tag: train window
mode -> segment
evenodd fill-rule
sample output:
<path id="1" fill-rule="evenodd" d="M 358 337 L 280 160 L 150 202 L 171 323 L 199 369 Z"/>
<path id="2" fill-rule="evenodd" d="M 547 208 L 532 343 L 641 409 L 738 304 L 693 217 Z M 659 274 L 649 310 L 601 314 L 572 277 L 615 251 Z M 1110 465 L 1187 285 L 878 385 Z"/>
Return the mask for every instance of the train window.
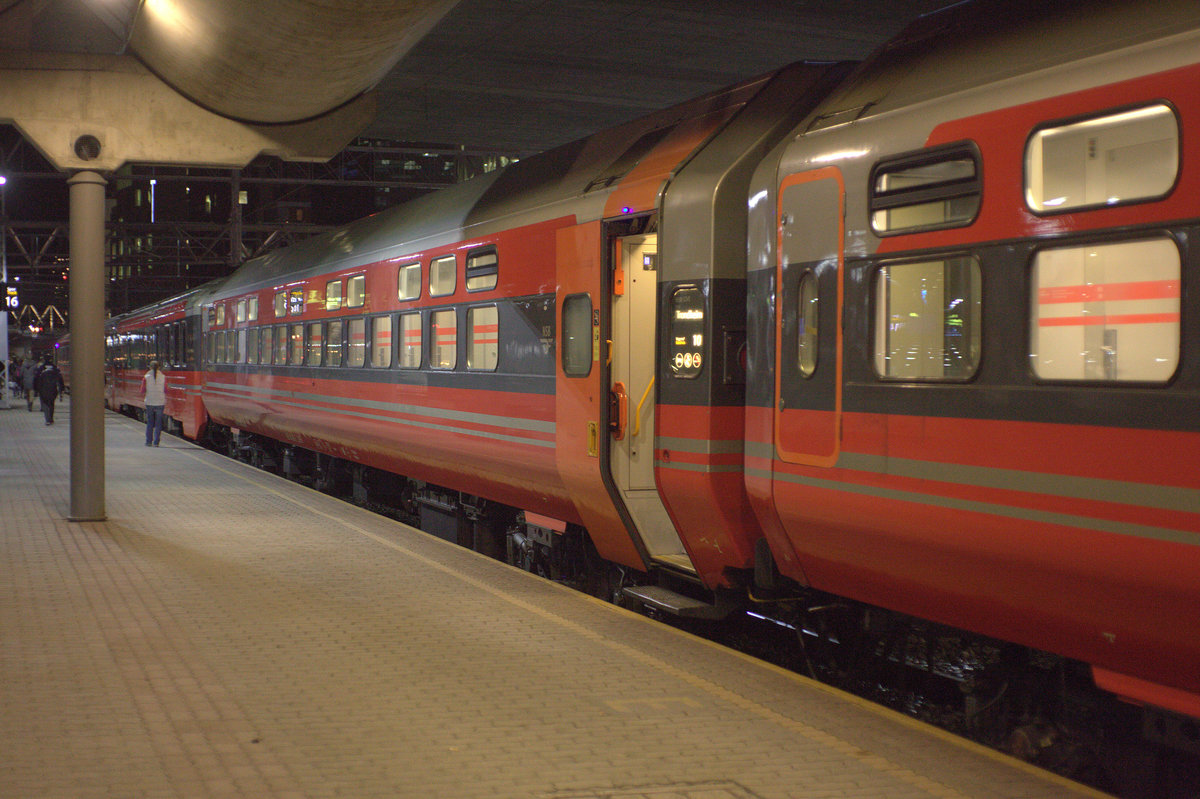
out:
<path id="1" fill-rule="evenodd" d="M 810 270 L 802 275 L 798 288 L 798 303 L 797 328 L 798 338 L 797 365 L 801 376 L 805 378 L 811 377 L 816 370 L 818 354 L 819 306 L 816 274 Z"/>
<path id="2" fill-rule="evenodd" d="M 238 301 L 236 305 L 236 321 L 240 323 L 246 321 L 246 302 L 244 299 Z"/>
<path id="3" fill-rule="evenodd" d="M 234 362 L 241 363 L 246 361 L 246 348 L 247 336 L 245 330 L 236 330 L 231 332 L 230 362 Z"/>
<path id="4" fill-rule="evenodd" d="M 184 340 L 183 361 L 190 364 L 196 360 L 195 344 L 198 333 L 199 317 L 193 317 L 186 320 L 184 328 Z"/>
<path id="5" fill-rule="evenodd" d="M 339 310 L 341 306 L 342 296 L 342 280 L 327 281 L 325 295 L 325 310 Z"/>
<path id="6" fill-rule="evenodd" d="M 430 357 L 430 367 L 436 369 L 454 369 L 457 362 L 457 328 L 456 311 L 452 309 L 435 311 L 431 314 Z"/>
<path id="7" fill-rule="evenodd" d="M 305 365 L 312 366 L 319 366 L 322 362 L 322 354 L 324 346 L 323 325 L 320 321 L 308 324 L 307 350 L 306 350 Z"/>
<path id="8" fill-rule="evenodd" d="M 498 363 L 498 310 L 495 305 L 471 307 L 467 313 L 467 332 L 469 345 L 467 356 L 467 366 L 468 370 L 495 371 Z"/>
<path id="9" fill-rule="evenodd" d="M 923 151 L 882 161 L 873 167 L 870 180 L 870 214 L 872 229 L 882 235 L 964 226 L 973 222 L 980 208 L 982 189 L 979 152 L 972 143 L 962 143 Z"/>
<path id="10" fill-rule="evenodd" d="M 246 351 L 246 359 L 247 363 L 254 364 L 258 363 L 259 355 L 259 328 L 251 328 L 246 331 L 247 340 Z"/>
<path id="11" fill-rule="evenodd" d="M 216 336 L 217 341 L 216 346 L 216 363 L 229 363 L 228 331 L 217 331 Z"/>
<path id="12" fill-rule="evenodd" d="M 876 323 L 874 360 L 878 374 L 883 378 L 909 380 L 965 380 L 971 378 L 978 369 L 981 349 L 981 272 L 977 260 L 967 255 L 943 260 L 891 264 L 880 267 L 875 280 Z"/>
<path id="13" fill-rule="evenodd" d="M 466 287 L 469 292 L 489 290 L 496 288 L 498 280 L 498 257 L 495 247 L 489 247 L 469 252 L 466 259 Z"/>
<path id="14" fill-rule="evenodd" d="M 399 318 L 399 331 L 400 335 L 399 358 L 398 366 L 403 369 L 416 369 L 421 367 L 422 339 L 422 330 L 420 313 L 402 313 Z"/>
<path id="15" fill-rule="evenodd" d="M 1122 203 L 1158 199 L 1169 194 L 1176 181 L 1180 163 L 1178 122 L 1173 110 L 1163 103 L 1036 130 L 1027 143 L 1025 158 L 1025 188 L 1027 205 L 1035 212 L 1046 213 L 1089 207 L 1104 207 Z"/>
<path id="16" fill-rule="evenodd" d="M 372 330 L 371 367 L 386 368 L 391 366 L 392 358 L 392 318 L 388 316 L 373 317 L 371 325 Z"/>
<path id="17" fill-rule="evenodd" d="M 409 300 L 418 298 L 421 293 L 421 267 L 419 262 L 399 266 L 398 273 L 398 300 Z"/>
<path id="18" fill-rule="evenodd" d="M 282 325 L 275 328 L 275 352 L 274 363 L 277 365 L 285 365 L 288 363 L 289 341 L 288 329 L 287 326 Z"/>
<path id="19" fill-rule="evenodd" d="M 1180 363 L 1181 255 L 1174 241 L 1166 237 L 1143 240 L 1046 249 L 1036 252 L 1032 266 L 1030 356 L 1034 374 L 1044 380 L 1168 382 Z"/>
<path id="20" fill-rule="evenodd" d="M 672 375 L 677 378 L 694 379 L 701 373 L 703 363 L 707 361 L 705 346 L 705 315 L 706 300 L 702 291 L 694 286 L 676 288 L 671 297 L 671 311 L 669 365 Z"/>
<path id="21" fill-rule="evenodd" d="M 435 259 L 430 263 L 429 292 L 431 297 L 442 296 L 453 294 L 456 288 L 456 258 L 453 254 Z"/>
<path id="22" fill-rule="evenodd" d="M 285 315 L 287 307 L 287 293 L 283 291 L 275 292 L 273 306 L 274 314 L 276 318 L 280 318 Z"/>
<path id="23" fill-rule="evenodd" d="M 247 305 L 247 321 L 258 321 L 258 313 L 259 301 L 257 297 L 248 298 Z"/>
<path id="24" fill-rule="evenodd" d="M 288 295 L 288 313 L 291 315 L 299 315 L 303 313 L 304 309 L 304 293 L 303 289 L 292 289 Z"/>
<path id="25" fill-rule="evenodd" d="M 344 324 L 342 320 L 331 320 L 328 324 L 325 354 L 325 365 L 335 367 L 342 366 L 344 346 Z"/>
<path id="26" fill-rule="evenodd" d="M 353 308 L 362 307 L 365 303 L 366 294 L 365 285 L 365 275 L 357 275 L 349 278 L 348 282 L 347 301 L 347 306 Z"/>
<path id="27" fill-rule="evenodd" d="M 273 347 L 274 345 L 273 336 L 274 328 L 268 326 L 261 328 L 260 339 L 260 350 L 261 354 L 260 361 L 261 364 L 270 364 L 272 360 Z"/>
<path id="28" fill-rule="evenodd" d="M 562 311 L 562 337 L 563 345 L 562 366 L 564 373 L 569 376 L 585 376 L 590 373 L 593 361 L 597 358 L 599 345 L 598 328 L 594 327 L 591 297 L 587 294 L 576 294 L 564 299 Z"/>
<path id="29" fill-rule="evenodd" d="M 365 361 L 366 338 L 365 331 L 365 318 L 359 317 L 348 321 L 348 345 L 349 349 L 348 360 L 348 365 L 352 367 L 360 367 L 364 365 Z"/>
<path id="30" fill-rule="evenodd" d="M 289 356 L 289 363 L 294 366 L 303 365 L 304 355 L 304 326 L 301 324 L 293 324 L 290 329 Z"/>
<path id="31" fill-rule="evenodd" d="M 226 311 L 224 303 L 222 303 L 216 306 L 216 326 L 219 327 L 225 325 Z"/>

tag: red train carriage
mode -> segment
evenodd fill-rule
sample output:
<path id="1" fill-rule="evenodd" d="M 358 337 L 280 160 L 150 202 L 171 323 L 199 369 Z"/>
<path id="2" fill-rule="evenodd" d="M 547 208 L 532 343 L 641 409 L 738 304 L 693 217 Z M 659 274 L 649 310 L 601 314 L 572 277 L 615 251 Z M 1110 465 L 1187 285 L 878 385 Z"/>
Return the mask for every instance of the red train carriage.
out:
<path id="1" fill-rule="evenodd" d="M 1131 4 L 1103 16 L 1055 14 L 1053 49 L 1044 44 L 1045 19 L 985 17 L 969 7 L 936 18 L 937 38 L 920 25 L 853 76 L 759 168 L 751 222 L 749 422 L 746 481 L 781 572 L 795 582 L 1075 658 L 1092 665 L 1097 683 L 1125 696 L 1196 717 L 1200 709 L 1200 345 L 1199 256 L 1193 244 L 1200 222 L 1200 169 L 1185 149 L 1200 122 L 1197 10 L 1190 4 Z"/>
<path id="2" fill-rule="evenodd" d="M 680 615 L 719 616 L 734 607 L 850 609 L 861 631 L 880 607 L 1033 648 L 1088 666 L 1101 686 L 1135 701 L 1200 718 L 1200 304 L 1195 238 L 1200 229 L 1200 172 L 1187 150 L 1200 118 L 1200 14 L 1191 3 L 1045 4 L 967 3 L 923 20 L 860 67 L 797 65 L 564 147 L 248 263 L 225 281 L 112 322 L 110 405 L 138 407 L 135 381 L 154 352 L 173 377 L 167 410 L 189 436 L 222 437 L 234 453 L 418 511 L 424 528 L 518 562 Z"/>

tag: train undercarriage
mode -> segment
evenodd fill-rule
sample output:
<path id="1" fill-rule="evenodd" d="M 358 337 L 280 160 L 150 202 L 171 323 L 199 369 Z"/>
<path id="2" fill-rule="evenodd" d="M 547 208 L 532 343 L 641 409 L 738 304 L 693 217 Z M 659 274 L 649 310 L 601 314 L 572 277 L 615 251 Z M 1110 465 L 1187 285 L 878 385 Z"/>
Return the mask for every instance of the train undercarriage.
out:
<path id="1" fill-rule="evenodd" d="M 522 511 L 465 493 L 209 423 L 203 444 L 231 457 L 404 522 L 443 539 L 780 665 L 1070 778 L 1129 799 L 1171 799 L 1200 796 L 1200 731 L 1194 721 L 1124 703 L 1094 687 L 1086 664 L 803 588 L 779 577 L 768 557 L 760 555 L 756 568 L 734 576 L 737 588 L 715 597 L 685 576 L 667 572 L 649 575 L 602 560 L 584 529 L 573 524 L 555 531 L 526 519 Z M 657 600 L 664 593 L 680 602 Z M 689 608 L 672 613 L 672 604 Z"/>

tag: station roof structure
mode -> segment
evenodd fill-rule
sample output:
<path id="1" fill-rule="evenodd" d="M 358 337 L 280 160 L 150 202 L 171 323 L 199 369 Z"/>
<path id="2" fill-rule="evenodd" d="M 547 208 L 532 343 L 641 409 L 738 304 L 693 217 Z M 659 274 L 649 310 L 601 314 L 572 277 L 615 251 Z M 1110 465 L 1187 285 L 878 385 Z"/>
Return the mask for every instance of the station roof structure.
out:
<path id="1" fill-rule="evenodd" d="M 319 4 L 283 0 L 0 0 L 0 49 L 133 55 L 184 95 L 221 114 L 255 122 L 277 122 L 317 116 L 373 88 L 377 99 L 375 116 L 361 136 L 398 141 L 432 142 L 524 154 L 537 152 L 796 61 L 859 60 L 920 15 L 951 4 L 952 0 L 477 0 L 331 0 Z"/>

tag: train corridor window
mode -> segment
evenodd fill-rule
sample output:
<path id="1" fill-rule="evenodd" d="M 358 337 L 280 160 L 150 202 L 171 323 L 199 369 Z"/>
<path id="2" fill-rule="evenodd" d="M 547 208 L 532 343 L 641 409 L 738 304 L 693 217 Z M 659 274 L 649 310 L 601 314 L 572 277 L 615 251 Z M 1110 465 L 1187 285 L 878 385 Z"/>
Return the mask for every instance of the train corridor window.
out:
<path id="1" fill-rule="evenodd" d="M 1145 382 L 1166 384 L 1177 370 L 1180 354 L 1181 253 L 1173 240 L 1163 237 L 1142 240 L 1044 249 L 1035 254 L 1032 268 L 1030 354 L 1034 375 L 1045 380 Z"/>
<path id="2" fill-rule="evenodd" d="M 917 152 L 882 161 L 874 166 L 871 173 L 869 206 L 872 229 L 880 235 L 965 226 L 973 222 L 980 208 L 982 192 L 980 160 L 976 147 L 969 142 Z"/>
<path id="3" fill-rule="evenodd" d="M 564 373 L 569 376 L 585 376 L 590 373 L 593 360 L 598 357 L 599 338 L 593 339 L 592 301 L 589 294 L 577 294 L 564 298 L 562 313 L 562 366 Z"/>
<path id="4" fill-rule="evenodd" d="M 496 288 L 498 280 L 498 258 L 495 246 L 471 251 L 466 257 L 466 287 L 469 292 L 489 290 Z"/>
<path id="5" fill-rule="evenodd" d="M 354 308 L 362 307 L 365 303 L 366 296 L 365 281 L 365 275 L 357 275 L 349 278 L 348 282 L 347 301 L 347 307 Z"/>
<path id="6" fill-rule="evenodd" d="M 322 355 L 324 346 L 323 325 L 320 321 L 308 324 L 307 350 L 306 350 L 305 365 L 312 366 L 319 366 L 322 362 Z"/>
<path id="7" fill-rule="evenodd" d="M 1027 205 L 1035 212 L 1050 213 L 1071 209 L 1103 207 L 1122 203 L 1159 199 L 1169 194 L 1176 181 L 1180 164 L 1178 122 L 1173 110 L 1163 103 L 1075 122 L 1045 127 L 1034 132 L 1027 143 L 1025 158 L 1025 188 Z"/>
<path id="8" fill-rule="evenodd" d="M 398 272 L 398 300 L 410 300 L 420 297 L 421 291 L 421 268 L 419 262 L 399 266 Z"/>
<path id="9" fill-rule="evenodd" d="M 261 329 L 260 336 L 260 358 L 259 362 L 262 364 L 270 364 L 272 361 L 272 356 L 274 344 L 273 336 L 274 328 L 267 326 Z"/>
<path id="10" fill-rule="evenodd" d="M 811 270 L 804 273 L 800 280 L 798 290 L 798 307 L 797 326 L 798 338 L 797 365 L 801 376 L 807 378 L 813 375 L 817 366 L 818 348 L 819 299 L 817 289 L 817 279 L 815 273 Z"/>
<path id="11" fill-rule="evenodd" d="M 352 367 L 360 367 L 364 365 L 366 344 L 365 319 L 361 317 L 348 320 L 348 365 Z"/>
<path id="12" fill-rule="evenodd" d="M 498 311 L 496 305 L 471 307 L 467 313 L 467 333 L 468 339 L 467 366 L 468 370 L 487 371 L 496 371 L 498 362 Z"/>
<path id="13" fill-rule="evenodd" d="M 456 258 L 454 254 L 431 260 L 429 282 L 429 293 L 431 297 L 444 296 L 453 294 L 456 288 Z"/>
<path id="14" fill-rule="evenodd" d="M 342 281 L 340 279 L 327 282 L 325 294 L 325 310 L 338 310 L 341 308 L 342 294 Z"/>
<path id="15" fill-rule="evenodd" d="M 275 352 L 274 363 L 277 365 L 286 365 L 288 361 L 289 341 L 288 330 L 287 326 L 280 325 L 275 328 Z"/>
<path id="16" fill-rule="evenodd" d="M 943 260 L 892 264 L 881 266 L 875 280 L 876 317 L 874 359 L 877 372 L 882 378 L 909 380 L 967 380 L 977 372 L 981 350 L 981 276 L 979 264 L 974 257 L 960 256 Z"/>
<path id="17" fill-rule="evenodd" d="M 377 368 L 386 368 L 391 366 L 392 358 L 392 320 L 390 316 L 380 316 L 372 318 L 371 329 L 372 344 L 371 349 L 371 366 Z"/>
<path id="18" fill-rule="evenodd" d="M 404 369 L 416 369 L 421 367 L 422 341 L 422 329 L 420 312 L 401 314 L 399 318 L 399 330 L 400 338 L 398 367 Z"/>
<path id="19" fill-rule="evenodd" d="M 259 301 L 257 297 L 248 298 L 247 305 L 247 321 L 253 322 L 258 320 L 258 313 Z"/>
<path id="20" fill-rule="evenodd" d="M 285 316 L 287 308 L 287 292 L 283 291 L 279 291 L 274 294 L 273 307 L 275 317 L 278 318 Z"/>
<path id="21" fill-rule="evenodd" d="M 340 320 L 332 320 L 328 322 L 327 337 L 325 347 L 325 365 L 335 367 L 341 366 L 343 361 L 344 341 L 344 322 Z"/>
<path id="22" fill-rule="evenodd" d="M 304 326 L 301 324 L 293 324 L 290 329 L 289 363 L 294 366 L 298 366 L 303 365 L 304 359 Z"/>
<path id="23" fill-rule="evenodd" d="M 452 309 L 434 311 L 431 315 L 430 326 L 431 330 L 430 367 L 434 369 L 455 369 L 457 361 L 457 328 L 456 311 Z"/>

